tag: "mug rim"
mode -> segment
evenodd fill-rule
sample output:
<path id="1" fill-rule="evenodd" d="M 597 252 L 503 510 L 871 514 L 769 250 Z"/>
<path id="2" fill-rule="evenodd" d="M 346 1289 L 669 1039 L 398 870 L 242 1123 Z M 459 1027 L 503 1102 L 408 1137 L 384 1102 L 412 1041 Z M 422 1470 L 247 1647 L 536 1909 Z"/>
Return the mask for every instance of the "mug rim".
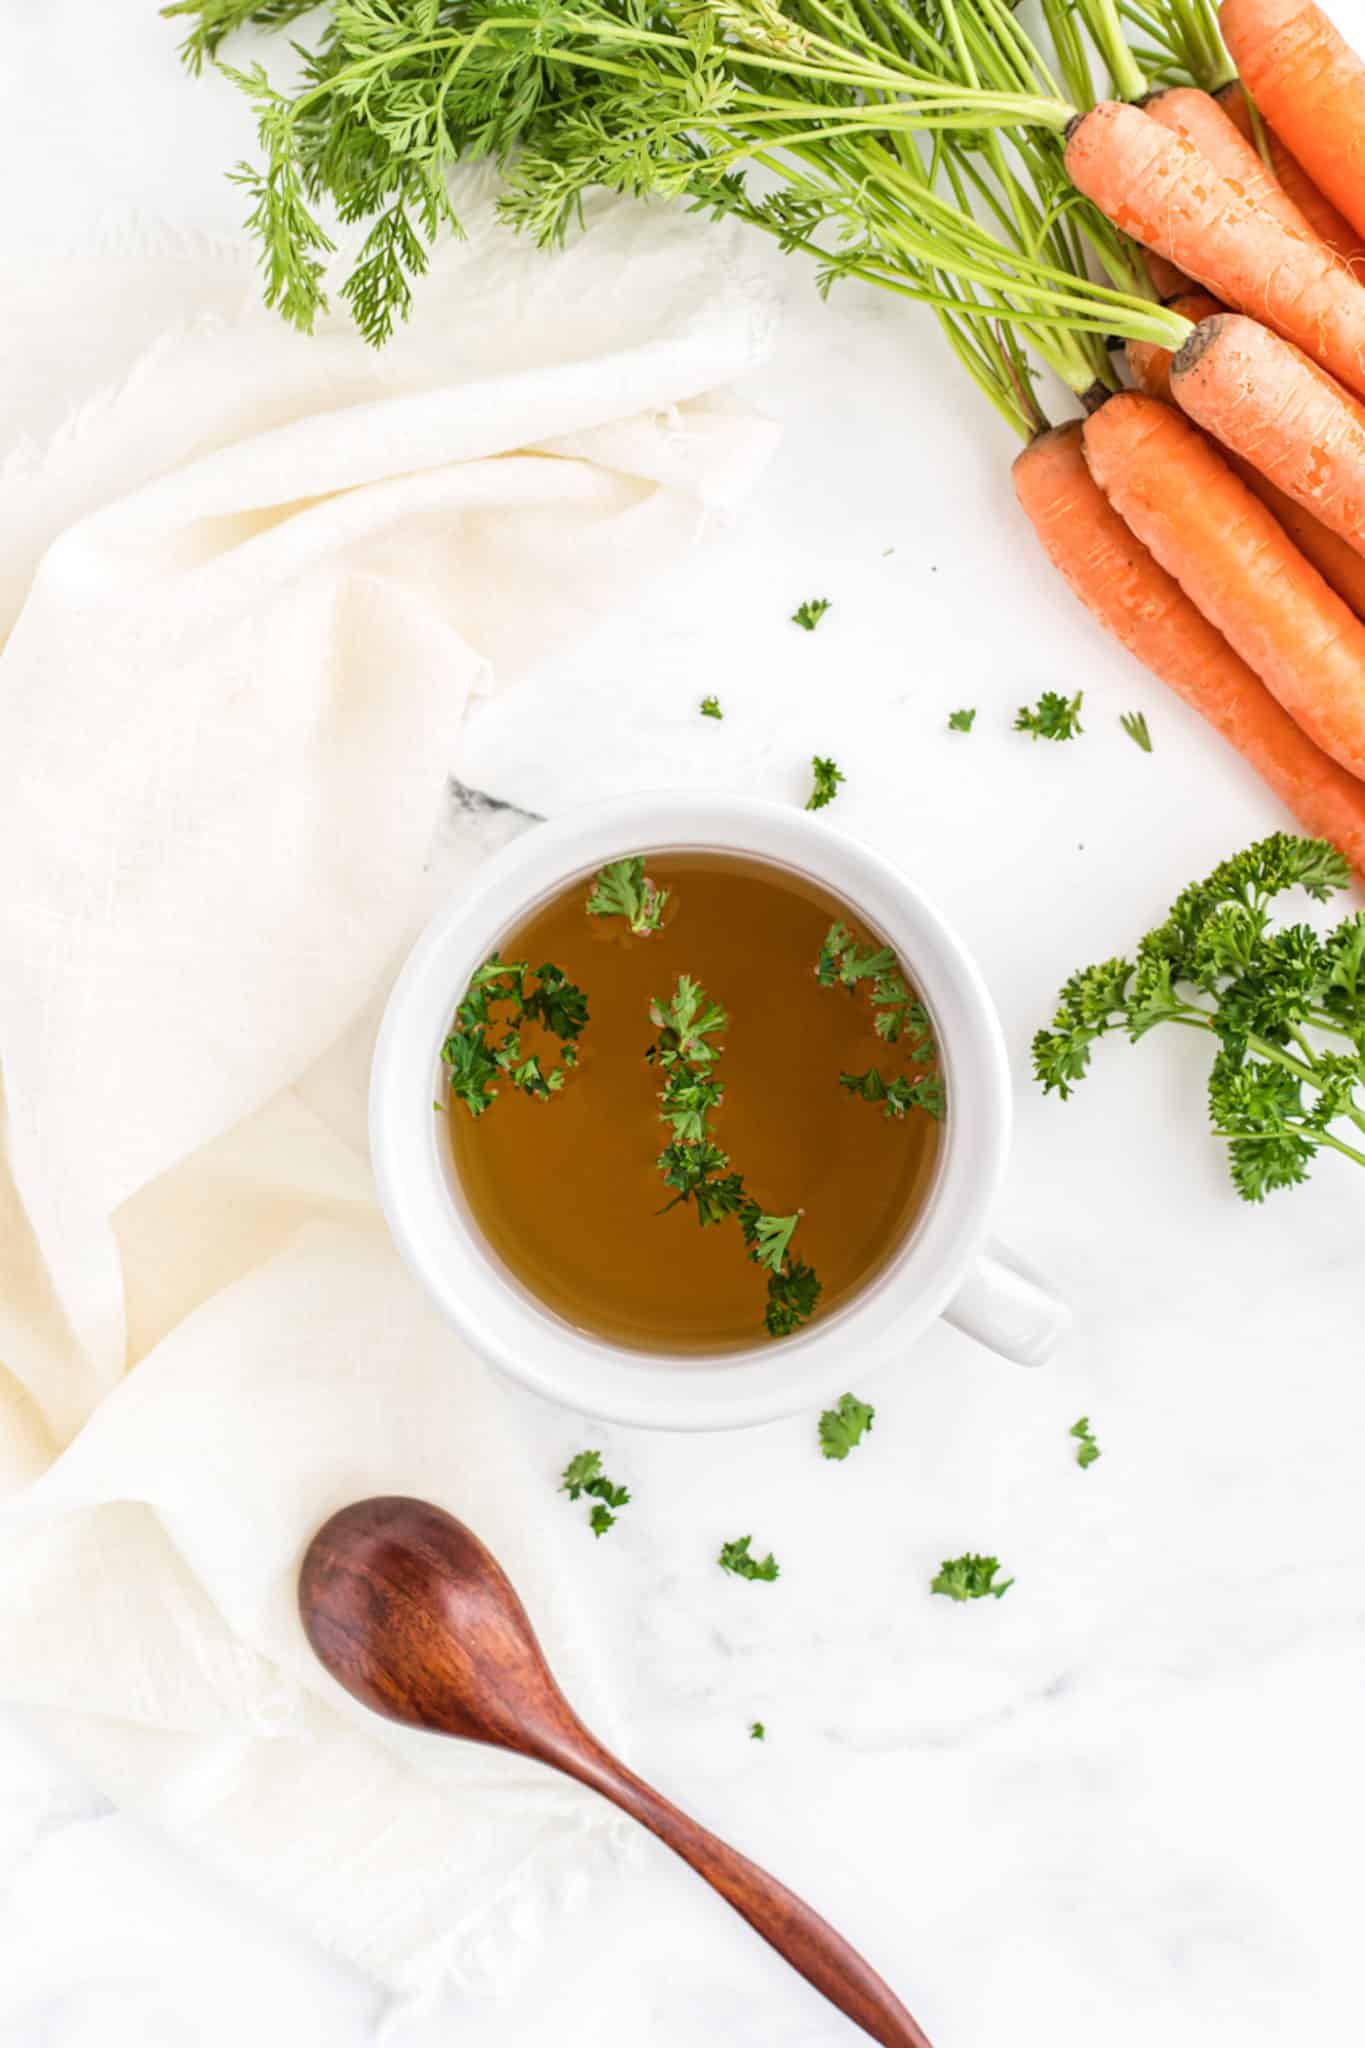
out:
<path id="1" fill-rule="evenodd" d="M 542 1397 L 606 1420 L 672 1430 L 748 1427 L 835 1400 L 856 1371 L 865 1375 L 910 1343 L 952 1300 L 982 1246 L 1007 1157 L 1012 1109 L 1007 1056 L 995 1007 L 972 957 L 946 922 L 893 862 L 825 820 L 766 800 L 667 791 L 586 805 L 531 828 L 485 862 L 424 928 L 396 979 L 383 1015 L 373 1057 L 369 1104 L 371 1151 L 380 1203 L 399 1252 L 448 1318 L 483 1358 Z M 949 1104 L 933 1186 L 904 1239 L 866 1286 L 829 1316 L 778 1342 L 710 1354 L 633 1351 L 571 1327 L 516 1283 L 458 1210 L 432 1096 L 453 1011 L 474 969 L 532 907 L 573 875 L 637 851 L 734 851 L 793 869 L 842 898 L 897 950 L 936 1024 Z"/>

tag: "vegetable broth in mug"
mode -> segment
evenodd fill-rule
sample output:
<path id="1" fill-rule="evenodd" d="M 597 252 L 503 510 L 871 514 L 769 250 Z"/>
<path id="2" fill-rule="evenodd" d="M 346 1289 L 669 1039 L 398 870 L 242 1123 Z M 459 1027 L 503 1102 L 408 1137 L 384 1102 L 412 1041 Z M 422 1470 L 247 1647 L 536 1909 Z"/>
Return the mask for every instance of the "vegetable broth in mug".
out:
<path id="1" fill-rule="evenodd" d="M 800 1211 L 789 1254 L 813 1268 L 822 1286 L 811 1322 L 828 1315 L 867 1284 L 903 1240 L 930 1191 L 942 1125 L 921 1106 L 896 1117 L 841 1085 L 840 1075 L 913 1073 L 910 1030 L 894 1045 L 877 1034 L 870 984 L 822 986 L 815 971 L 830 927 L 843 924 L 862 945 L 881 943 L 845 904 L 805 876 L 748 856 L 684 851 L 646 856 L 646 873 L 668 897 L 660 929 L 637 936 L 622 916 L 589 916 L 590 875 L 567 884 L 509 932 L 497 949 L 503 961 L 555 964 L 586 994 L 590 1019 L 576 1042 L 578 1061 L 549 1100 L 533 1099 L 499 1075 L 496 1096 L 478 1117 L 447 1088 L 443 1103 L 456 1172 L 478 1230 L 500 1261 L 546 1308 L 595 1337 L 640 1350 L 703 1353 L 781 1342 L 765 1330 L 769 1274 L 749 1257 L 739 1218 L 732 1215 L 700 1227 L 694 1200 L 676 1202 L 657 1161 L 674 1133 L 660 1115 L 661 1072 L 645 1055 L 660 1036 L 650 1003 L 668 1003 L 684 974 L 728 1013 L 714 1068 L 725 1094 L 710 1116 L 710 1135 L 763 1213 L 779 1217 Z M 535 1023 L 522 1027 L 522 1053 L 541 1053 L 547 1072 L 556 1065 L 558 1042 Z M 505 1004 L 493 1012 L 497 1025 L 511 1020 Z"/>

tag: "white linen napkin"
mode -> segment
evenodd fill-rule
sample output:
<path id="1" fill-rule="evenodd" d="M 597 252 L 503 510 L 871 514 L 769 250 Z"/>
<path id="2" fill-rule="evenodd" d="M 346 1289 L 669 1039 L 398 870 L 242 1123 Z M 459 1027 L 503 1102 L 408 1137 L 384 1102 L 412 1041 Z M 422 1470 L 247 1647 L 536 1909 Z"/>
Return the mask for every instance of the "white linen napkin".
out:
<path id="1" fill-rule="evenodd" d="M 353 1709 L 307 1653 L 293 1608 L 298 1557 L 317 1523 L 345 1500 L 384 1490 L 424 1494 L 467 1518 L 511 1571 L 576 1702 L 608 1723 L 563 1556 L 547 1541 L 554 1475 L 526 1472 L 493 1386 L 399 1268 L 377 1211 L 363 1146 L 363 1051 L 388 979 L 430 898 L 524 820 L 503 811 L 458 806 L 435 834 L 470 697 L 552 660 L 746 486 L 773 432 L 716 393 L 766 352 L 771 304 L 731 235 L 668 212 L 609 203 L 567 252 L 542 254 L 481 222 L 468 245 L 446 247 L 421 291 L 417 323 L 376 356 L 339 325 L 305 340 L 262 311 L 244 253 L 166 238 L 66 255 L 43 292 L 13 302 L 0 369 L 0 635 L 0 1455 L 0 1698 L 30 1705 L 96 1779 L 401 1991 L 507 1967 L 548 1905 L 613 1841 L 613 1822 L 587 1795 L 501 1755 L 412 1736 Z"/>

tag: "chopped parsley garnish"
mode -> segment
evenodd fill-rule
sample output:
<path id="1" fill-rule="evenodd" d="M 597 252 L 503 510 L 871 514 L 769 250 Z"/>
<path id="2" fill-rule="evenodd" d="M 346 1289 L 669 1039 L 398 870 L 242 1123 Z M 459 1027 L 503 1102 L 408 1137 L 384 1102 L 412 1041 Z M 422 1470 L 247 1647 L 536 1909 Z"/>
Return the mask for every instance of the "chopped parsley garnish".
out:
<path id="1" fill-rule="evenodd" d="M 876 1410 L 848 1392 L 840 1397 L 836 1408 L 824 1411 L 819 1418 L 818 1433 L 822 1454 L 828 1459 L 842 1461 L 872 1428 Z"/>
<path id="2" fill-rule="evenodd" d="M 654 1001 L 649 1012 L 657 1034 L 645 1057 L 661 1072 L 660 1119 L 672 1126 L 672 1136 L 656 1160 L 665 1185 L 674 1192 L 664 1211 L 690 1201 L 702 1228 L 736 1216 L 751 1260 L 768 1272 L 765 1327 L 773 1338 L 790 1334 L 812 1315 L 822 1287 L 813 1270 L 791 1254 L 791 1243 L 802 1212 L 771 1216 L 748 1194 L 742 1175 L 731 1168 L 730 1157 L 715 1140 L 710 1119 L 723 1100 L 724 1086 L 715 1070 L 722 1048 L 718 1041 L 729 1020 L 726 1012 L 692 977 L 681 975 L 669 1002 Z"/>
<path id="3" fill-rule="evenodd" d="M 723 715 L 718 698 L 714 694 L 701 699 L 700 710 L 702 716 L 717 720 L 723 719 Z"/>
<path id="4" fill-rule="evenodd" d="M 968 732 L 972 730 L 977 710 L 973 707 L 956 710 L 950 713 L 948 720 L 948 729 L 955 731 Z"/>
<path id="5" fill-rule="evenodd" d="M 931 1582 L 931 1592 L 960 1602 L 989 1596 L 1000 1599 L 1015 1582 L 1013 1577 L 995 1584 L 995 1575 L 1000 1568 L 999 1559 L 973 1554 L 965 1554 L 954 1560 L 944 1560 L 940 1571 Z"/>
<path id="6" fill-rule="evenodd" d="M 1083 1416 L 1070 1428 L 1069 1435 L 1078 1441 L 1075 1461 L 1084 1469 L 1094 1463 L 1102 1454 L 1090 1428 L 1089 1417 Z"/>
<path id="7" fill-rule="evenodd" d="M 824 598 L 803 601 L 791 616 L 791 622 L 809 632 L 813 632 L 825 614 L 831 607 L 831 601 Z"/>
<path id="8" fill-rule="evenodd" d="M 572 1502 L 584 1495 L 593 1497 L 594 1504 L 589 1515 L 589 1525 L 599 1538 L 615 1525 L 618 1516 L 610 1511 L 629 1504 L 631 1497 L 627 1488 L 614 1484 L 601 1470 L 601 1453 L 597 1449 L 577 1453 L 569 1462 L 562 1475 L 560 1490 L 567 1492 Z"/>
<path id="9" fill-rule="evenodd" d="M 645 936 L 659 930 L 669 894 L 646 876 L 644 855 L 637 855 L 619 860 L 603 868 L 594 878 L 587 902 L 588 914 L 597 917 L 620 916 L 626 921 L 631 932 L 638 936 Z"/>
<path id="10" fill-rule="evenodd" d="M 1055 691 L 1044 691 L 1035 707 L 1021 706 L 1014 724 L 1014 730 L 1031 734 L 1034 739 L 1042 738 L 1057 742 L 1069 740 L 1083 731 L 1079 716 L 1083 695 L 1083 691 L 1068 699 Z"/>
<path id="11" fill-rule="evenodd" d="M 751 1535 L 724 1543 L 718 1557 L 721 1568 L 733 1574 L 749 1580 L 774 1581 L 779 1577 L 779 1567 L 771 1551 L 761 1562 L 750 1555 Z"/>
<path id="12" fill-rule="evenodd" d="M 805 806 L 806 810 L 815 811 L 827 806 L 834 800 L 839 785 L 846 779 L 832 759 L 824 757 L 812 757 L 813 788 Z"/>
<path id="13" fill-rule="evenodd" d="M 1143 937 L 1132 958 L 1117 957 L 1083 969 L 1064 984 L 1051 1028 L 1035 1035 L 1034 1070 L 1044 1089 L 1066 1099 L 1087 1073 L 1095 1041 L 1117 1031 L 1134 1043 L 1163 1022 L 1206 1033 L 1216 1047 L 1206 1094 L 1213 1133 L 1227 1142 L 1231 1178 L 1242 1197 L 1251 1202 L 1306 1180 L 1319 1150 L 1326 1147 L 1365 1167 L 1365 1098 L 1365 912 L 1355 911 L 1325 935 L 1302 923 L 1272 929 L 1270 904 L 1295 887 L 1320 903 L 1349 884 L 1352 871 L 1330 842 L 1277 833 L 1233 857 L 1181 894 L 1164 923 Z M 1346 1123 L 1356 1143 L 1340 1133 Z"/>
<path id="14" fill-rule="evenodd" d="M 442 1049 L 452 1096 L 463 1102 L 472 1117 L 480 1117 L 497 1095 L 499 1080 L 505 1080 L 532 1099 L 547 1100 L 564 1085 L 567 1071 L 577 1065 L 577 1040 L 589 1020 L 587 998 L 558 967 L 548 963 L 530 973 L 528 962 L 503 962 L 496 953 L 476 971 L 456 1012 L 453 1028 Z M 546 1069 L 539 1054 L 524 1054 L 521 1027 L 529 1021 L 559 1041 L 559 1063 Z M 510 1014 L 501 1024 L 493 1013 L 505 1004 Z"/>
<path id="15" fill-rule="evenodd" d="M 840 1085 L 863 1100 L 880 1103 L 887 1118 L 901 1118 L 912 1108 L 920 1108 L 939 1121 L 945 1115 L 946 1101 L 942 1079 L 936 1070 L 937 1055 L 928 1014 L 903 977 L 897 957 L 888 945 L 860 945 L 848 927 L 836 922 L 827 933 L 815 969 L 821 986 L 842 986 L 852 994 L 865 987 L 874 1013 L 874 1030 L 890 1045 L 904 1042 L 903 1054 L 912 1072 L 887 1079 L 877 1067 L 860 1074 L 840 1073 Z"/>
<path id="16" fill-rule="evenodd" d="M 749 1733 L 751 1740 L 762 1741 L 766 1739 L 766 1725 L 761 1721 L 755 1720 L 750 1724 Z"/>
<path id="17" fill-rule="evenodd" d="M 1150 754 L 1153 750 L 1150 733 L 1144 712 L 1139 712 L 1122 714 L 1119 721 L 1123 730 L 1131 740 L 1145 752 Z"/>

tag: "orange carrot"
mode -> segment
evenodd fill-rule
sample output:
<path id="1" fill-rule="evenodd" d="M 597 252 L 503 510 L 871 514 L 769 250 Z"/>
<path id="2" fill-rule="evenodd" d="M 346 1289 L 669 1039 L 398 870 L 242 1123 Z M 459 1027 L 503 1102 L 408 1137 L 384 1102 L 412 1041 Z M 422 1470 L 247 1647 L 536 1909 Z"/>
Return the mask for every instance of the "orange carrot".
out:
<path id="1" fill-rule="evenodd" d="M 1199 366 L 1191 374 L 1194 402 L 1183 409 L 1222 442 L 1220 452 L 1239 477 L 1272 512 L 1287 536 L 1359 618 L 1365 620 L 1365 556 L 1283 489 L 1258 467 L 1275 443 L 1242 417 L 1241 401 L 1250 400 L 1256 387 L 1232 372 L 1203 380 Z M 1172 403 L 1180 402 L 1172 381 L 1173 354 L 1155 344 L 1129 341 L 1124 354 L 1138 390 Z M 1239 316 L 1222 314 L 1226 327 L 1252 327 L 1274 350 L 1286 352 L 1324 382 L 1365 423 L 1365 411 L 1288 344 Z M 1233 450 L 1219 430 L 1220 409 L 1213 405 L 1209 419 L 1202 416 L 1199 402 L 1221 385 L 1222 409 L 1239 431 L 1238 447 L 1256 447 L 1255 461 Z M 1222 310 L 1205 294 L 1189 294 L 1172 302 L 1172 310 L 1195 322 L 1208 322 L 1207 333 Z M 1305 449 L 1296 437 L 1289 437 L 1294 445 L 1275 473 L 1297 474 L 1305 460 Z M 1275 389 L 1274 375 L 1266 377 L 1262 389 Z M 1365 475 L 1365 450 L 1363 446 L 1361 475 Z"/>
<path id="2" fill-rule="evenodd" d="M 1200 152 L 1134 106 L 1104 101 L 1074 123 L 1066 147 L 1066 165 L 1075 185 L 1120 228 L 1176 264 L 1224 302 L 1263 319 L 1312 355 L 1349 387 L 1365 394 L 1365 293 L 1321 241 L 1290 229 L 1218 173 Z"/>
<path id="3" fill-rule="evenodd" d="M 1274 129 L 1262 119 L 1261 126 L 1277 180 L 1327 246 L 1354 270 L 1365 270 L 1365 245 L 1347 220 L 1317 187 Z M 1255 146 L 1256 132 L 1252 122 L 1251 103 L 1241 82 L 1236 80 L 1216 93 L 1218 102 L 1248 142 Z"/>
<path id="4" fill-rule="evenodd" d="M 1080 422 L 1040 435 L 1014 462 L 1015 491 L 1045 550 L 1083 604 L 1131 652 L 1234 745 L 1307 833 L 1334 840 L 1358 872 L 1365 875 L 1365 789 L 1313 744 L 1132 532 L 1092 479 L 1084 457 Z"/>
<path id="5" fill-rule="evenodd" d="M 1315 232 L 1305 216 L 1266 166 L 1260 156 L 1216 99 L 1195 87 L 1175 87 L 1151 95 L 1142 103 L 1146 113 L 1169 131 L 1193 145 L 1215 169 L 1294 232 L 1311 237 Z"/>
<path id="6" fill-rule="evenodd" d="M 1188 277 L 1156 252 L 1151 250 L 1143 250 L 1144 260 L 1154 291 L 1161 302 L 1166 303 L 1191 289 L 1191 283 Z"/>
<path id="7" fill-rule="evenodd" d="M 1087 457 L 1096 480 L 1125 521 L 1312 739 L 1352 774 L 1365 774 L 1365 627 L 1292 544 L 1271 514 L 1235 475 L 1198 428 L 1171 408 L 1141 393 L 1123 392 L 1108 400 L 1087 422 L 1084 433 Z"/>
<path id="8" fill-rule="evenodd" d="M 1125 346 L 1125 360 L 1137 388 L 1148 395 L 1172 402 L 1171 371 L 1173 352 L 1154 343 L 1130 340 Z M 1172 310 L 1195 325 L 1225 310 L 1216 299 L 1201 291 L 1189 291 L 1167 302 Z"/>
<path id="9" fill-rule="evenodd" d="M 1299 350 L 1250 319 L 1227 313 L 1202 322 L 1173 359 L 1170 390 L 1180 407 L 1227 448 L 1248 461 L 1358 553 L 1365 556 L 1365 407 Z"/>
<path id="10" fill-rule="evenodd" d="M 1365 237 L 1365 66 L 1313 0 L 1223 0 L 1219 25 L 1252 100 L 1324 194 L 1361 235 Z"/>

